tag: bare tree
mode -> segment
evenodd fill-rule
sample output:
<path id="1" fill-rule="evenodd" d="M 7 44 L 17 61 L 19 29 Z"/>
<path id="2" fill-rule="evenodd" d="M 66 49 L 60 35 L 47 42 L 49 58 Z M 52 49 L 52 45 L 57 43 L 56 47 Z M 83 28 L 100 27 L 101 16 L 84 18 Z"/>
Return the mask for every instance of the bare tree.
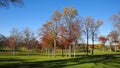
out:
<path id="1" fill-rule="evenodd" d="M 30 43 L 30 42 L 34 37 L 34 32 L 33 34 L 29 28 L 27 28 L 23 30 L 25 31 L 23 33 L 26 46 L 28 53 L 28 57 L 30 54 L 30 50 L 32 46 Z"/>
<path id="2" fill-rule="evenodd" d="M 92 56 L 94 52 L 94 47 L 95 35 L 97 35 L 96 31 L 97 31 L 100 26 L 102 25 L 103 21 L 101 20 L 96 21 L 98 22 L 94 22 L 94 21 L 90 23 L 91 25 L 90 26 L 90 30 L 92 37 Z"/>
<path id="3" fill-rule="evenodd" d="M 91 23 L 93 22 L 93 18 L 89 17 L 86 17 L 83 22 L 84 29 L 83 29 L 85 36 L 86 34 L 87 46 L 86 51 L 87 55 L 86 53 L 87 56 L 89 52 L 89 41 L 90 31 Z"/>
<path id="4" fill-rule="evenodd" d="M 120 12 L 119 10 L 118 14 L 114 14 L 109 18 L 111 19 L 113 23 L 115 28 L 119 31 L 120 31 Z"/>
<path id="5" fill-rule="evenodd" d="M 119 34 L 117 31 L 111 31 L 108 36 L 110 41 L 115 44 L 114 48 L 115 46 L 115 51 L 116 53 L 116 48 L 118 47 L 116 47 L 119 42 L 118 38 Z M 112 48 L 111 47 L 111 49 L 112 49 Z"/>
<path id="6" fill-rule="evenodd" d="M 19 29 L 15 28 L 13 28 L 10 32 L 10 37 L 12 37 L 14 41 L 13 48 L 13 57 L 15 55 L 15 51 L 19 46 L 18 47 L 19 40 L 20 36 L 19 38 L 20 33 Z"/>
<path id="7" fill-rule="evenodd" d="M 103 22 L 101 20 L 97 20 L 97 22 L 95 22 L 93 18 L 89 16 L 90 17 L 86 17 L 83 22 L 84 28 L 83 30 L 86 36 L 87 42 L 87 50 L 86 51 L 88 56 L 89 46 L 89 39 L 91 35 L 92 38 L 92 54 L 93 56 L 94 49 L 94 45 L 95 37 L 97 29 L 101 26 Z"/>
<path id="8" fill-rule="evenodd" d="M 113 23 L 115 30 L 116 31 L 111 31 L 110 35 L 111 34 L 112 43 L 118 43 L 119 39 L 118 41 L 120 34 L 120 10 L 117 14 L 113 14 L 110 18 Z M 115 47 L 115 52 L 116 50 L 116 45 Z"/>

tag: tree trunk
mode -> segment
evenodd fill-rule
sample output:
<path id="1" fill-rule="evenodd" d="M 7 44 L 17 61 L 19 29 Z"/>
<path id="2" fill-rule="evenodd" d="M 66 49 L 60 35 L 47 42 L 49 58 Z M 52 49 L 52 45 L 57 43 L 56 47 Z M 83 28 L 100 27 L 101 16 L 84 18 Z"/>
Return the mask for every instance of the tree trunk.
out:
<path id="1" fill-rule="evenodd" d="M 112 52 L 112 46 L 110 42 L 110 52 Z"/>
<path id="2" fill-rule="evenodd" d="M 76 43 L 74 46 L 74 58 L 76 58 Z"/>
<path id="3" fill-rule="evenodd" d="M 105 51 L 105 45 L 104 43 L 102 49 L 103 47 L 103 51 Z"/>
<path id="4" fill-rule="evenodd" d="M 63 47 L 62 45 L 62 50 L 61 55 L 63 58 Z"/>
<path id="5" fill-rule="evenodd" d="M 13 56 L 15 56 L 15 45 L 13 45 Z"/>
<path id="6" fill-rule="evenodd" d="M 94 34 L 92 34 L 92 56 L 94 52 Z"/>
<path id="7" fill-rule="evenodd" d="M 112 43 L 110 43 L 110 48 L 112 53 L 114 50 L 114 49 L 112 45 Z"/>
<path id="8" fill-rule="evenodd" d="M 88 56 L 89 45 L 88 42 L 89 39 L 88 34 L 88 30 L 87 33 L 87 48 L 86 52 L 87 54 L 86 55 Z"/>
<path id="9" fill-rule="evenodd" d="M 28 44 L 28 56 L 30 56 L 30 46 Z"/>
<path id="10" fill-rule="evenodd" d="M 70 43 L 69 48 L 69 58 L 71 58 L 72 47 Z"/>
<path id="11" fill-rule="evenodd" d="M 56 58 L 56 39 L 54 39 L 54 58 Z"/>
<path id="12" fill-rule="evenodd" d="M 13 49 L 13 56 L 15 56 L 15 49 Z"/>
<path id="13" fill-rule="evenodd" d="M 46 56 L 48 53 L 48 48 L 46 48 Z"/>
<path id="14" fill-rule="evenodd" d="M 116 49 L 117 51 L 117 46 L 116 48 L 117 44 L 116 42 L 115 48 L 115 52 L 117 52 Z"/>
<path id="15" fill-rule="evenodd" d="M 50 57 L 50 47 L 48 47 L 48 57 Z"/>
<path id="16" fill-rule="evenodd" d="M 66 45 L 65 47 L 66 57 L 68 57 L 68 53 Z"/>
<path id="17" fill-rule="evenodd" d="M 28 48 L 28 56 L 30 56 L 30 50 Z"/>

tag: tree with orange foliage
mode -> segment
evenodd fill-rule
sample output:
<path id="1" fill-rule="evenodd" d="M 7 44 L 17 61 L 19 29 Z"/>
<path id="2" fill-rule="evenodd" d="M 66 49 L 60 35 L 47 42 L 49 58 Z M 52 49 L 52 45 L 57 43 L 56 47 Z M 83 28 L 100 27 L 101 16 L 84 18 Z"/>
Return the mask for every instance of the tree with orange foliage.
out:
<path id="1" fill-rule="evenodd" d="M 56 48 L 57 42 L 58 32 L 59 34 L 58 30 L 60 22 L 60 17 L 61 19 L 62 14 L 60 14 L 58 10 L 54 10 L 56 11 L 54 12 L 50 21 L 46 21 L 48 22 L 42 26 L 45 28 L 46 28 L 46 32 L 48 36 L 52 37 L 54 42 L 54 56 L 56 59 Z"/>
<path id="2" fill-rule="evenodd" d="M 49 57 L 50 57 L 50 50 L 51 50 L 53 46 L 53 42 L 54 42 L 52 37 L 48 36 L 46 36 L 46 35 L 42 37 L 41 40 L 41 44 L 42 48 L 45 48 L 47 52 Z"/>
<path id="3" fill-rule="evenodd" d="M 54 39 L 53 36 L 52 36 L 50 31 L 49 28 L 48 24 L 44 24 L 43 26 L 44 27 L 39 30 L 41 30 L 40 35 L 41 36 L 40 41 L 41 47 L 44 49 L 46 49 L 46 51 L 49 51 L 47 52 L 49 57 L 50 57 L 50 50 L 53 46 L 54 41 L 52 40 Z"/>
<path id="4" fill-rule="evenodd" d="M 49 37 L 49 36 L 53 38 L 54 46 L 54 57 L 56 57 L 56 46 L 59 38 L 59 42 L 63 41 L 63 40 L 67 41 L 64 43 L 60 43 L 60 45 L 67 45 L 69 46 L 69 50 L 68 54 L 70 58 L 71 57 L 72 47 L 72 45 L 76 45 L 72 43 L 77 43 L 77 42 L 80 37 L 81 30 L 80 21 L 81 20 L 77 19 L 77 11 L 72 7 L 65 7 L 67 8 L 63 8 L 63 13 L 59 13 L 59 11 L 57 10 L 54 12 L 50 21 L 46 21 L 48 22 L 44 24 L 42 30 L 43 30 L 42 33 L 45 33 L 41 35 L 43 36 L 47 34 L 48 39 Z M 74 54 L 75 52 L 75 47 L 74 49 Z"/>
<path id="5" fill-rule="evenodd" d="M 76 36 L 77 32 L 76 28 L 79 26 L 77 25 L 79 25 L 77 21 L 76 23 L 77 19 L 77 16 L 78 14 L 76 9 L 72 7 L 67 7 L 63 8 L 63 16 L 62 20 L 64 21 L 63 27 L 65 28 L 64 36 L 65 38 L 69 43 L 69 53 L 68 51 L 69 57 L 71 57 L 72 49 L 73 42 L 74 44 L 76 39 L 77 34 Z"/>
<path id="6" fill-rule="evenodd" d="M 53 38 L 54 44 L 54 56 L 56 59 L 56 51 L 57 39 L 58 35 L 59 31 L 58 33 L 59 25 L 61 22 L 60 23 L 61 19 L 60 21 L 62 15 L 61 12 L 60 14 L 58 10 L 54 10 L 56 11 L 53 13 L 51 20 L 52 18 L 52 24 L 50 24 L 52 34 L 51 32 L 51 34 Z"/>

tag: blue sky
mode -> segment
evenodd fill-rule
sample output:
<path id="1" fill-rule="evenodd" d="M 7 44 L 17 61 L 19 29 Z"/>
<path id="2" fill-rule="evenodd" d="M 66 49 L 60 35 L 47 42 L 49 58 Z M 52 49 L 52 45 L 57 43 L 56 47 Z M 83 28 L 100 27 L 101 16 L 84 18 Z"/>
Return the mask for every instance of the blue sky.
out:
<path id="1" fill-rule="evenodd" d="M 112 14 L 117 13 L 120 9 L 120 0 L 24 0 L 24 4 L 25 4 L 22 8 L 18 8 L 17 6 L 17 8 L 13 7 L 13 6 L 8 9 L 2 8 L 0 8 L 0 34 L 2 34 L 6 36 L 9 36 L 10 32 L 11 29 L 14 28 L 19 28 L 21 30 L 26 28 L 27 27 L 28 27 L 33 31 L 36 33 L 37 29 L 43 26 L 41 25 L 43 24 L 47 21 L 45 20 L 49 20 L 49 19 L 54 11 L 54 10 L 58 9 L 58 10 L 62 11 L 62 8 L 67 7 L 74 7 L 78 12 L 79 16 L 85 17 L 90 16 L 94 18 L 95 20 L 100 19 L 102 19 L 104 23 L 100 28 L 99 30 L 100 34 L 101 35 L 105 35 L 109 33 L 112 29 L 113 28 L 112 25 L 111 20 L 110 22 L 109 18 Z"/>

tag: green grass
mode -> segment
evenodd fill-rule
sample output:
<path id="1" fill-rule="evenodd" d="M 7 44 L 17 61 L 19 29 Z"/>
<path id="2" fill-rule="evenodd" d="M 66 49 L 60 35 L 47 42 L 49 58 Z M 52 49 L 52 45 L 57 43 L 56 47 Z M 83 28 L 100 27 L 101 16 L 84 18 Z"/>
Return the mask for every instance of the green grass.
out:
<path id="1" fill-rule="evenodd" d="M 0 53 L 0 68 L 120 68 L 120 52 L 116 52 L 104 51 L 106 52 L 102 51 L 96 50 L 95 49 L 94 56 L 85 56 L 85 53 L 83 52 L 78 52 L 76 53 L 77 57 L 78 58 L 67 58 L 66 56 L 62 57 L 61 58 L 61 53 L 59 53 L 61 52 L 57 53 L 57 57 L 56 58 L 52 57 L 54 56 L 48 57 L 46 53 L 37 53 L 31 52 L 33 53 L 29 55 L 31 56 L 27 56 L 27 53 L 22 53 L 16 52 L 15 54 L 17 55 L 13 56 L 12 57 L 12 52 L 10 53 Z M 91 55 L 91 53 L 88 54 Z"/>
<path id="2" fill-rule="evenodd" d="M 107 55 L 109 56 L 103 55 L 97 55 L 93 56 L 80 56 L 76 58 L 73 58 L 69 59 L 65 57 L 61 58 L 63 57 L 57 56 L 56 59 L 54 57 L 48 58 L 48 56 L 0 56 L 0 68 L 120 68 L 120 55 Z"/>

